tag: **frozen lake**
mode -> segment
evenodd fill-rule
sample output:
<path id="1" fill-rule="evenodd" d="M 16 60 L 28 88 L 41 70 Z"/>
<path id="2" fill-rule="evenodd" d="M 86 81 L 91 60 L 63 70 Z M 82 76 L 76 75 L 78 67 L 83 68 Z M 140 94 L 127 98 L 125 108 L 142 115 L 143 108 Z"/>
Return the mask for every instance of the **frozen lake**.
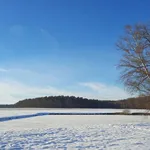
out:
<path id="1" fill-rule="evenodd" d="M 0 108 L 0 117 L 19 115 L 35 114 L 36 113 L 45 113 L 45 112 L 49 113 L 47 112 L 51 113 L 55 112 L 70 113 L 80 112 L 85 113 L 104 113 L 121 112 L 124 110 L 122 109 L 62 109 L 46 108 Z M 135 109 L 131 109 L 130 112 L 145 112 L 146 110 Z"/>
<path id="2" fill-rule="evenodd" d="M 7 149 L 33 149 L 64 150 L 111 150 L 115 149 L 120 150 L 131 150 L 129 149 L 138 150 L 150 150 L 150 136 L 150 118 L 141 116 L 121 116 L 117 115 L 113 116 L 72 116 L 66 115 L 68 116 L 40 116 L 32 118 L 21 119 L 17 120 L 12 120 L 4 122 L 0 122 L 0 149 L 4 150 Z M 32 114 L 36 113 L 47 112 L 82 112 L 116 112 L 123 110 L 95 109 L 86 109 L 82 110 L 78 109 L 0 109 L 0 117 L 8 116 Z M 143 110 L 131 110 L 134 112 L 145 111 Z"/>

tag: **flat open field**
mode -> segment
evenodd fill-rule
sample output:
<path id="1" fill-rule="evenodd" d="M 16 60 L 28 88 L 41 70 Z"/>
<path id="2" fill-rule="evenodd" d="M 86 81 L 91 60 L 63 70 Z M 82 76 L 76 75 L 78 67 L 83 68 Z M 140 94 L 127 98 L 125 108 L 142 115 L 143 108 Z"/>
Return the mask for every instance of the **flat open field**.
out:
<path id="1" fill-rule="evenodd" d="M 37 150 L 41 149 L 60 150 L 108 150 L 150 150 L 150 117 L 138 116 L 125 116 L 121 115 L 109 116 L 93 116 L 68 116 L 70 115 L 62 116 L 50 116 L 38 116 L 37 117 L 0 122 L 0 150 L 11 149 L 33 149 Z M 36 113 L 51 112 L 90 112 L 116 112 L 121 110 L 92 110 L 84 109 L 86 110 L 74 109 L 0 109 L 0 117 L 5 117 L 17 115 L 27 115 Z M 136 112 L 138 110 L 130 110 Z"/>

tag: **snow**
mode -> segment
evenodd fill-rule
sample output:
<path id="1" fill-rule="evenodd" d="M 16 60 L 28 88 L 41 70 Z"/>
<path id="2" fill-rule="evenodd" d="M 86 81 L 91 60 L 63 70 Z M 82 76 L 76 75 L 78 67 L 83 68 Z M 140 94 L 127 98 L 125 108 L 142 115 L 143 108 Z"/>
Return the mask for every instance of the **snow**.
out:
<path id="1" fill-rule="evenodd" d="M 11 149 L 9 150 L 18 149 L 31 149 L 35 150 L 39 149 L 58 150 L 105 150 L 131 150 L 129 149 L 138 150 L 150 150 L 150 118 L 141 116 L 122 116 L 117 115 L 113 116 L 93 116 L 71 116 L 67 115 L 63 116 L 54 116 L 44 115 L 30 118 L 26 118 L 2 122 L 0 122 L 0 150 Z M 0 114 L 1 117 L 7 116 L 22 115 L 31 115 L 31 114 L 48 112 L 48 110 L 42 109 L 11 109 L 7 110 L 1 109 Z M 49 110 L 49 112 L 82 112 L 89 111 L 87 110 L 71 109 L 64 110 L 59 109 L 55 110 Z M 97 111 L 101 111 L 103 110 L 89 110 L 91 112 Z M 104 110 L 103 111 L 108 112 L 108 110 Z"/>
<path id="2" fill-rule="evenodd" d="M 5 108 L 0 108 L 0 117 L 14 116 L 23 115 L 28 115 L 35 114 L 40 112 L 41 113 L 49 112 L 50 113 L 56 112 L 69 113 L 80 112 L 89 113 L 87 112 L 94 113 L 108 113 L 117 112 L 121 112 L 124 110 L 122 109 L 62 109 L 46 108 L 7 108 L 9 109 Z M 144 112 L 147 110 L 141 109 L 131 109 L 130 112 Z"/>

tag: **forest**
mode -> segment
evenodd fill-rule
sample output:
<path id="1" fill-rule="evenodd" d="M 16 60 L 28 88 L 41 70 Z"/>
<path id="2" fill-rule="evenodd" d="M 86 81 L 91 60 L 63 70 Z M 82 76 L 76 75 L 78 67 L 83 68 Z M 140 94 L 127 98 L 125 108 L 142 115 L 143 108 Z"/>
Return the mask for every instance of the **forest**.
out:
<path id="1" fill-rule="evenodd" d="M 27 99 L 19 101 L 17 103 L 10 105 L 0 105 L 1 108 L 13 108 L 11 107 L 18 108 L 105 108 L 124 109 L 150 109 L 150 96 L 144 96 L 132 98 L 130 98 L 122 100 L 99 100 L 89 99 L 81 97 L 69 96 L 47 96 L 43 97 L 40 97 L 31 99 Z"/>

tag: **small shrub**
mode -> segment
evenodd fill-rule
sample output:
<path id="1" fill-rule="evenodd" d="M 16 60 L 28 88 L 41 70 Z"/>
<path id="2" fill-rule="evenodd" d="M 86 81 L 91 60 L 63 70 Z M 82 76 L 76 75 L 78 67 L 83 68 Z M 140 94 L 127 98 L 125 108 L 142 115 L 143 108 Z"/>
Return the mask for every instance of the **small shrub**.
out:
<path id="1" fill-rule="evenodd" d="M 129 109 L 125 109 L 121 112 L 126 115 L 127 115 L 131 113 Z"/>

